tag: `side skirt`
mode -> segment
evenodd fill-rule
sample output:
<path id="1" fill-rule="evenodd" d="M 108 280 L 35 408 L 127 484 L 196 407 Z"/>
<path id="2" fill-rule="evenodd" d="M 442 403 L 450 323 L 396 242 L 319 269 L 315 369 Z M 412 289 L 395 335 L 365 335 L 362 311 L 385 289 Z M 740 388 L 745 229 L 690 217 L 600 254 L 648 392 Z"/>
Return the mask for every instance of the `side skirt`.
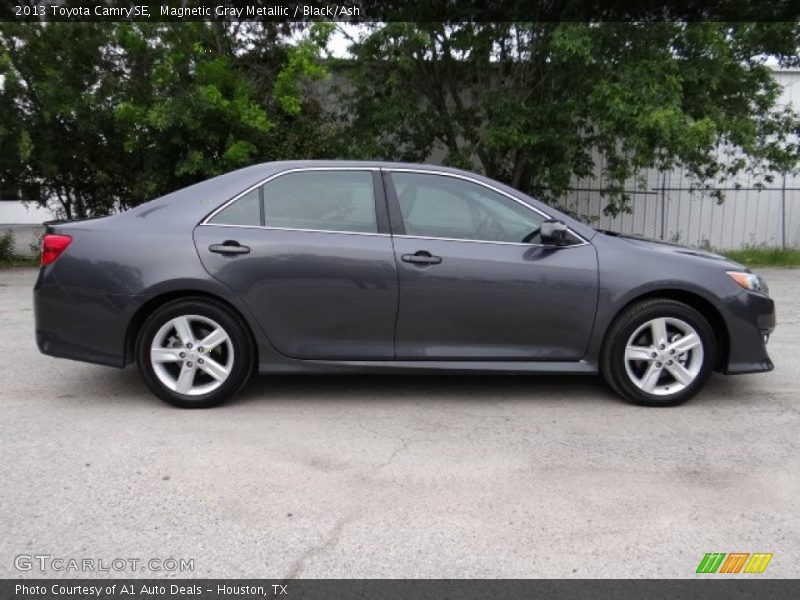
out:
<path id="1" fill-rule="evenodd" d="M 357 373 L 361 372 L 382 373 L 430 373 L 434 372 L 447 373 L 501 373 L 512 374 L 535 373 L 556 373 L 595 374 L 599 372 L 597 366 L 584 361 L 551 362 L 547 361 L 425 361 L 339 361 L 317 360 L 293 360 L 278 364 L 274 363 L 259 364 L 259 373 Z"/>

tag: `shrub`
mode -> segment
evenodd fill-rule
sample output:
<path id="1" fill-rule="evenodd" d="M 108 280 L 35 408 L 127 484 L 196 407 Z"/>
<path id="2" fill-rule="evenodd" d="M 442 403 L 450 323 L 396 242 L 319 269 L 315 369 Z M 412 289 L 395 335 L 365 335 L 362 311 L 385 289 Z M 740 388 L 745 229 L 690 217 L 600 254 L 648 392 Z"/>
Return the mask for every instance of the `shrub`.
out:
<path id="1" fill-rule="evenodd" d="M 0 262 L 13 262 L 15 258 L 14 247 L 14 236 L 12 231 L 6 231 L 0 238 Z"/>

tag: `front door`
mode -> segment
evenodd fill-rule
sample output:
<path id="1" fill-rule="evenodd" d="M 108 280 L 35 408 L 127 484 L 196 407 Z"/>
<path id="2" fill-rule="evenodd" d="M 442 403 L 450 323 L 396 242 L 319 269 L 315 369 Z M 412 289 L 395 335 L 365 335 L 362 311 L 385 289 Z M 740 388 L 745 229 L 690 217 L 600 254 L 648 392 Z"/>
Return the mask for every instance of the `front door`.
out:
<path id="1" fill-rule="evenodd" d="M 584 356 L 591 333 L 597 300 L 597 261 L 594 247 L 574 235 L 571 246 L 555 248 L 538 245 L 536 232 L 545 217 L 522 203 L 481 184 L 453 175 L 397 171 L 386 174 L 393 219 L 395 257 L 399 282 L 399 304 L 395 340 L 397 359 L 504 360 L 578 360 Z"/>

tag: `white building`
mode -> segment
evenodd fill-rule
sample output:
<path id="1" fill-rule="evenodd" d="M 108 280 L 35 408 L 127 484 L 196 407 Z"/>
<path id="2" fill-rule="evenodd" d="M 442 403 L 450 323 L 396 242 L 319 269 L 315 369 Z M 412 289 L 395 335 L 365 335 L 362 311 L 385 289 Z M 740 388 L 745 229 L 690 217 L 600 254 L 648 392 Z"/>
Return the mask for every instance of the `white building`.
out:
<path id="1" fill-rule="evenodd" d="M 14 251 L 18 256 L 29 257 L 35 255 L 32 245 L 37 245 L 40 237 L 44 231 L 43 222 L 57 218 L 52 210 L 40 206 L 37 202 L 31 201 L 9 200 L 0 200 L 0 237 L 10 231 L 14 238 Z"/>

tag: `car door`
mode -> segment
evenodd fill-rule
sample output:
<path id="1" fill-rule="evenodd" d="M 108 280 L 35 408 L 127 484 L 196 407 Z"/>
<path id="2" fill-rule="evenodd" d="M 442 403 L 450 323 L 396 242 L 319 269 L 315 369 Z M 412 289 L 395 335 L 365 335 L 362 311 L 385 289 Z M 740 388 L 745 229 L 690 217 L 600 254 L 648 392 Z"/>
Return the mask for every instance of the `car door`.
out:
<path id="1" fill-rule="evenodd" d="M 274 347 L 286 356 L 307 359 L 390 359 L 394 357 L 393 337 L 397 303 L 397 276 L 379 170 L 314 168 L 284 172 L 253 188 L 211 215 L 195 231 L 195 244 L 207 271 L 244 299 Z"/>
<path id="2" fill-rule="evenodd" d="M 528 360 L 578 360 L 585 354 L 593 324 L 597 299 L 597 257 L 593 246 L 570 232 L 570 245 L 556 248 L 537 244 L 536 231 L 546 217 L 519 200 L 475 180 L 444 173 L 396 169 L 384 172 L 399 280 L 399 303 L 395 339 L 397 359 Z"/>

